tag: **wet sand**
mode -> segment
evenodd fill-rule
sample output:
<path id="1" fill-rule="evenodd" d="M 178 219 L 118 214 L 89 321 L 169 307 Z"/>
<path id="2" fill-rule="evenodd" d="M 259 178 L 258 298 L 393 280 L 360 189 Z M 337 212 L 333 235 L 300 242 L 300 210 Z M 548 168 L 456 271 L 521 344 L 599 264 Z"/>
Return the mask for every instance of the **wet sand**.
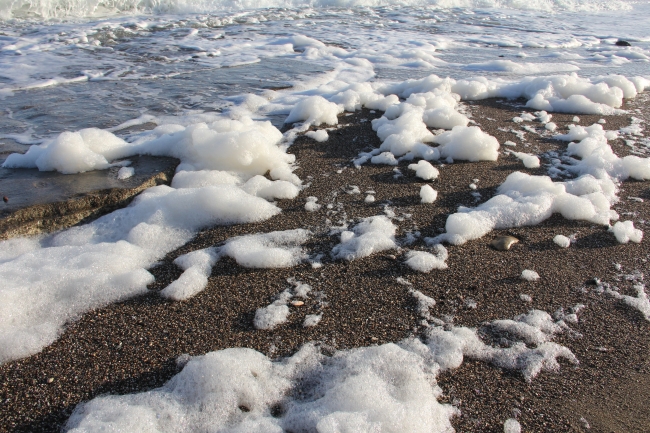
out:
<path id="1" fill-rule="evenodd" d="M 528 171 L 516 157 L 502 154 L 497 162 L 439 164 L 440 178 L 424 183 L 403 163 L 399 163 L 400 177 L 391 166 L 367 164 L 356 170 L 351 162 L 361 150 L 377 147 L 380 143 L 368 120 L 380 115 L 366 110 L 340 118 L 340 125 L 323 144 L 301 136 L 289 150 L 297 156 L 298 176 L 311 185 L 296 199 L 277 202 L 284 212 L 262 223 L 210 228 L 199 233 L 193 241 L 173 252 L 150 271 L 157 277 L 148 294 L 90 312 L 68 326 L 62 336 L 39 354 L 0 366 L 0 431 L 58 431 L 77 404 L 101 394 L 142 391 L 162 385 L 179 371 L 175 359 L 182 354 L 198 355 L 229 347 L 251 347 L 275 358 L 292 354 L 305 342 L 320 341 L 324 351 L 395 342 L 422 331 L 415 303 L 406 287 L 395 280 L 401 276 L 438 303 L 430 312 L 461 326 L 479 327 L 485 320 L 508 319 L 534 308 L 550 312 L 584 303 L 579 323 L 571 326 L 575 333 L 562 333 L 553 340 L 570 348 L 581 363 L 577 366 L 564 362 L 557 373 L 542 373 L 528 384 L 520 374 L 467 358 L 460 368 L 442 373 L 437 380 L 444 393 L 441 400 L 457 405 L 463 414 L 452 421 L 458 432 L 498 432 L 507 418 L 517 417 L 524 432 L 649 432 L 650 416 L 646 403 L 650 397 L 650 324 L 639 312 L 606 294 L 597 293 L 594 277 L 618 286 L 623 294 L 632 295 L 632 283 L 620 276 L 636 270 L 648 273 L 649 241 L 621 246 L 605 227 L 555 216 L 537 226 L 498 231 L 460 246 L 449 246 L 448 269 L 421 274 L 403 264 L 406 249 L 425 249 L 423 238 L 441 233 L 448 215 L 460 205 L 475 206 L 492 197 L 507 175 L 517 170 L 533 174 L 546 174 L 544 167 Z M 287 269 L 260 270 L 243 268 L 227 257 L 214 267 L 207 289 L 187 301 L 173 302 L 161 298 L 157 293 L 182 273 L 172 262 L 180 254 L 218 244 L 236 235 L 308 227 L 315 235 L 306 246 L 311 255 L 323 253 L 323 266 L 315 269 L 308 263 Z M 383 214 L 387 206 L 395 212 L 399 239 L 409 231 L 422 233 L 412 245 L 350 262 L 333 261 L 329 254 L 339 237 L 329 234 L 330 223 Z M 252 325 L 255 310 L 264 306 L 287 287 L 290 276 L 307 283 L 324 295 L 292 309 L 288 322 L 270 331 L 255 330 Z M 522 129 L 510 119 L 525 110 L 517 101 L 489 100 L 466 104 L 473 120 L 502 143 L 507 140 L 519 142 L 510 129 Z M 621 184 L 620 202 L 613 208 L 645 232 L 650 221 L 650 183 L 631 181 Z M 552 150 L 563 151 L 567 143 L 526 132 L 527 146 L 520 144 L 513 150 L 538 154 Z M 582 126 L 606 118 L 606 130 L 628 126 L 630 116 L 580 116 Z M 494 237 L 507 234 L 521 239 L 510 251 L 496 251 L 488 245 Z M 434 204 L 420 204 L 419 189 L 428 182 L 440 194 Z M 564 250 L 551 241 L 556 234 L 576 235 L 576 243 Z M 322 311 L 324 319 L 314 328 L 302 328 L 305 315 Z M 324 206 L 317 212 L 304 211 L 305 198 L 316 195 Z M 552 119 L 563 133 L 574 115 L 555 114 Z M 648 120 L 649 101 L 644 95 L 624 108 L 641 108 Z M 523 269 L 534 269 L 542 278 L 531 283 L 519 278 Z M 610 143 L 619 157 L 628 154 L 631 149 L 620 139 Z M 364 191 L 375 191 L 375 203 L 366 204 Z M 348 194 L 351 184 L 358 186 L 362 194 Z M 519 299 L 522 292 L 532 297 L 530 304 Z M 467 308 L 468 299 L 476 302 L 477 308 Z M 468 186 L 479 178 L 475 192 Z M 525 122 L 541 130 L 540 123 Z M 477 201 L 472 192 L 482 194 Z"/>

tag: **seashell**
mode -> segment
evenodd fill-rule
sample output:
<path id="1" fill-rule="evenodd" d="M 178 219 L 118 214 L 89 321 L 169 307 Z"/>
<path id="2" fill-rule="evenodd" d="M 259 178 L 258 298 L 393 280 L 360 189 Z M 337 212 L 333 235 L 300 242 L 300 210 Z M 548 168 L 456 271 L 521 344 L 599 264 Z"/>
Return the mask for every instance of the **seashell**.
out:
<path id="1" fill-rule="evenodd" d="M 514 244 L 519 242 L 519 240 L 512 236 L 501 236 L 492 240 L 490 244 L 494 249 L 501 251 L 505 251 L 510 249 Z"/>

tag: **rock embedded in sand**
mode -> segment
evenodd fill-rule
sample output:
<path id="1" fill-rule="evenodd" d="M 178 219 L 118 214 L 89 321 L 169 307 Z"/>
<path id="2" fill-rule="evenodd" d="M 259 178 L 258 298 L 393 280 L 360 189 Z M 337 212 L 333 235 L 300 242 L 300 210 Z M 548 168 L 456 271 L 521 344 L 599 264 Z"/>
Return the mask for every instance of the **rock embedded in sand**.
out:
<path id="1" fill-rule="evenodd" d="M 519 240 L 512 236 L 501 236 L 492 240 L 490 244 L 493 248 L 500 251 L 504 251 L 508 250 L 515 244 L 519 242 Z"/>

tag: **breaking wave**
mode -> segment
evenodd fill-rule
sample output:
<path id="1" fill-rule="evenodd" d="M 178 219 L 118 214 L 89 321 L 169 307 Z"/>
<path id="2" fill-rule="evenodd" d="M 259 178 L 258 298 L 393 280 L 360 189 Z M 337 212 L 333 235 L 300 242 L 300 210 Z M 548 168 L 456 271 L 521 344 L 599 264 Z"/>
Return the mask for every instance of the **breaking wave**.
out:
<path id="1" fill-rule="evenodd" d="M 570 11 L 595 12 L 606 10 L 629 10 L 635 2 L 622 0 L 447 0 L 0 0 L 0 19 L 20 18 L 45 19 L 69 17 L 98 17 L 116 15 L 141 14 L 211 13 L 232 12 L 255 9 L 285 8 L 353 8 L 403 6 L 441 8 L 497 8 L 553 12 Z"/>

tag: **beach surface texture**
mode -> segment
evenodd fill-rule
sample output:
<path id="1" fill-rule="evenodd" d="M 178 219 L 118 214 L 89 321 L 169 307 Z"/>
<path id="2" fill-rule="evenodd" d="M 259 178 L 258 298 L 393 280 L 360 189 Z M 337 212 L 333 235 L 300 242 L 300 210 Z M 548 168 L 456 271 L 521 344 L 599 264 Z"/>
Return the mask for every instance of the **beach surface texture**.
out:
<path id="1" fill-rule="evenodd" d="M 390 2 L 232 3 L 224 1 L 96 3 L 51 1 L 0 5 L 0 194 L 3 198 L 0 245 L 0 431 L 139 432 L 613 432 L 650 432 L 650 301 L 646 287 L 650 246 L 644 235 L 650 223 L 650 3 L 585 0 L 554 2 Z"/>

